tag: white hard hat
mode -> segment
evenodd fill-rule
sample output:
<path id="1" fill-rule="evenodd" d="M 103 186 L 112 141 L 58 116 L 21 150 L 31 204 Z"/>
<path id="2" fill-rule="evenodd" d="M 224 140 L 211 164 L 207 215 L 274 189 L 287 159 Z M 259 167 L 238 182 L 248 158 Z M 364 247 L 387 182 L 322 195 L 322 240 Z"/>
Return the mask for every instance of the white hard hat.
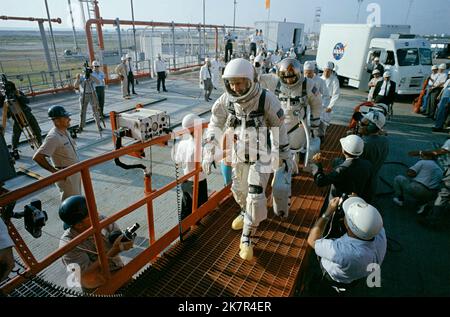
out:
<path id="1" fill-rule="evenodd" d="M 92 65 L 93 67 L 100 66 L 100 63 L 98 61 L 94 60 L 92 63 Z"/>
<path id="2" fill-rule="evenodd" d="M 439 65 L 438 69 L 445 70 L 447 68 L 445 63 L 443 63 Z"/>
<path id="3" fill-rule="evenodd" d="M 125 55 L 124 57 L 123 55 L 121 58 L 121 61 L 125 61 L 126 59 Z"/>
<path id="4" fill-rule="evenodd" d="M 438 68 L 438 66 L 436 65 L 432 65 L 431 70 L 437 70 Z"/>
<path id="5" fill-rule="evenodd" d="M 329 61 L 328 61 L 323 68 L 324 70 L 327 69 L 333 70 L 335 66 L 333 62 Z"/>
<path id="6" fill-rule="evenodd" d="M 253 94 L 256 88 L 256 79 L 257 77 L 255 69 L 251 63 L 247 60 L 242 58 L 237 58 L 230 61 L 225 68 L 222 78 L 224 79 L 225 86 L 227 91 L 228 97 L 231 102 L 236 102 L 240 101 L 243 102 L 247 101 L 247 97 Z M 238 78 L 243 78 L 249 80 L 250 86 L 248 90 L 245 94 L 237 96 L 234 91 L 230 88 L 229 81 L 231 79 L 235 79 Z"/>
<path id="7" fill-rule="evenodd" d="M 377 103 L 379 104 L 375 104 L 372 108 L 371 106 L 371 110 L 378 111 L 380 111 L 386 116 L 388 112 L 389 108 L 386 104 L 382 103 Z"/>
<path id="8" fill-rule="evenodd" d="M 376 57 L 372 60 L 377 61 L 381 60 L 377 57 Z"/>
<path id="9" fill-rule="evenodd" d="M 369 111 L 368 113 L 364 115 L 364 119 L 365 118 L 377 126 L 380 130 L 383 129 L 384 125 L 385 125 L 386 119 L 383 113 L 379 111 Z"/>
<path id="10" fill-rule="evenodd" d="M 305 71 L 308 70 L 315 70 L 315 62 L 313 61 L 307 61 L 304 63 L 304 67 L 303 67 Z"/>
<path id="11" fill-rule="evenodd" d="M 376 236 L 379 233 L 383 226 L 383 221 L 381 216 L 377 209 L 371 205 L 367 204 L 362 198 L 358 197 L 350 197 L 343 203 L 343 207 L 346 221 L 347 225 L 352 232 L 354 234 L 359 238 L 365 240 L 370 240 Z"/>
<path id="12" fill-rule="evenodd" d="M 339 139 L 343 150 L 350 155 L 359 156 L 363 153 L 364 146 L 364 142 L 363 141 L 359 136 L 355 135 L 351 134 L 353 135 L 348 135 L 347 137 Z"/>
<path id="13" fill-rule="evenodd" d="M 203 123 L 203 119 L 201 119 L 198 115 L 191 113 L 183 117 L 182 122 L 182 127 L 186 129 L 186 128 L 190 128 L 194 126 L 194 124 L 196 124 Z"/>
<path id="14" fill-rule="evenodd" d="M 384 78 L 391 77 L 391 72 L 389 71 L 385 71 L 383 75 Z"/>
<path id="15" fill-rule="evenodd" d="M 380 71 L 377 69 L 376 69 L 372 71 L 372 75 L 379 74 L 380 74 Z"/>

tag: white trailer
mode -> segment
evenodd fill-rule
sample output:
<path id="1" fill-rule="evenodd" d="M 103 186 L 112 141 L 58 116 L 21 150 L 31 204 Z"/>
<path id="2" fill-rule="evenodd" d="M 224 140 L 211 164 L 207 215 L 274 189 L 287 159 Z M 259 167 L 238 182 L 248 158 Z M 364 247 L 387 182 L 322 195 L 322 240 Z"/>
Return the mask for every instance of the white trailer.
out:
<path id="1" fill-rule="evenodd" d="M 259 21 L 255 23 L 255 27 L 263 31 L 263 39 L 266 45 L 267 50 L 271 51 L 275 51 L 277 49 L 282 49 L 285 51 L 289 50 L 293 44 L 296 49 L 297 53 L 303 54 L 306 49 L 305 42 L 305 37 L 304 30 L 305 28 L 303 23 L 286 22 L 272 21 Z"/>
<path id="2" fill-rule="evenodd" d="M 348 79 L 348 85 L 361 89 L 368 90 L 367 86 L 370 76 L 369 70 L 373 57 L 378 57 L 385 70 L 389 69 L 392 74 L 391 80 L 397 83 L 397 94 L 416 94 L 420 93 L 422 82 L 429 73 L 432 62 L 432 57 L 429 43 L 426 39 L 418 38 L 410 33 L 410 25 L 381 25 L 377 26 L 365 24 L 322 24 L 316 60 L 320 70 L 328 61 L 333 61 L 337 67 L 337 74 L 344 79 Z"/>

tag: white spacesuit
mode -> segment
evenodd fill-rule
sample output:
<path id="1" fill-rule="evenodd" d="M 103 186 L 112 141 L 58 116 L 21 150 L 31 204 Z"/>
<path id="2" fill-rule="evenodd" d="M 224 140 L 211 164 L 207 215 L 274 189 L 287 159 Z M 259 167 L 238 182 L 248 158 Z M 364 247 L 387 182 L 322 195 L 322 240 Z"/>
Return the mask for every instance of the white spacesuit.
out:
<path id="1" fill-rule="evenodd" d="M 240 257 L 246 260 L 252 259 L 253 255 L 252 239 L 260 222 L 267 218 L 267 206 L 265 193 L 266 187 L 273 169 L 283 168 L 292 169 L 292 163 L 284 120 L 284 115 L 279 102 L 274 94 L 260 87 L 256 80 L 257 76 L 254 68 L 250 62 L 241 58 L 232 60 L 226 67 L 223 76 L 226 92 L 213 105 L 211 118 L 206 135 L 207 144 L 204 149 L 204 156 L 202 164 L 203 170 L 209 175 L 214 156 L 213 152 L 216 147 L 206 146 L 210 144 L 220 144 L 220 138 L 224 132 L 232 130 L 231 142 L 226 142 L 233 145 L 232 154 L 232 191 L 235 199 L 242 209 L 242 213 L 233 220 L 232 228 L 236 230 L 243 229 L 240 244 Z M 270 143 L 267 137 L 270 130 Z"/>
<path id="2" fill-rule="evenodd" d="M 278 65 L 278 76 L 280 80 L 276 93 L 280 101 L 285 114 L 285 123 L 288 135 L 291 150 L 295 155 L 295 160 L 297 163 L 297 152 L 306 153 L 305 160 L 305 167 L 309 164 L 307 163 L 320 148 L 320 139 L 316 137 L 320 121 L 320 113 L 322 105 L 322 101 L 317 83 L 312 79 L 308 79 L 303 77 L 301 64 L 298 60 L 290 58 L 285 58 Z"/>
<path id="3" fill-rule="evenodd" d="M 257 75 L 257 79 L 260 84 L 261 87 L 266 89 L 272 92 L 274 94 L 279 80 L 277 76 L 271 73 L 264 73 L 263 67 L 264 63 L 264 58 L 262 55 L 258 55 L 253 61 L 253 64 L 255 68 Z"/>

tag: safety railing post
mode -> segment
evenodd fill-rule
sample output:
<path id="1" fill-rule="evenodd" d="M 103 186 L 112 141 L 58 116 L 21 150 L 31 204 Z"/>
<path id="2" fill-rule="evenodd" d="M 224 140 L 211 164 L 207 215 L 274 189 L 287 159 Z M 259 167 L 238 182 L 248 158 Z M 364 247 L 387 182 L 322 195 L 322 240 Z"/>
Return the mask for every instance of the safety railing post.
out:
<path id="1" fill-rule="evenodd" d="M 172 23 L 171 29 L 172 33 L 172 37 L 173 53 L 173 67 L 175 70 L 177 66 L 176 63 L 176 55 L 175 38 L 175 28 L 173 20 Z"/>

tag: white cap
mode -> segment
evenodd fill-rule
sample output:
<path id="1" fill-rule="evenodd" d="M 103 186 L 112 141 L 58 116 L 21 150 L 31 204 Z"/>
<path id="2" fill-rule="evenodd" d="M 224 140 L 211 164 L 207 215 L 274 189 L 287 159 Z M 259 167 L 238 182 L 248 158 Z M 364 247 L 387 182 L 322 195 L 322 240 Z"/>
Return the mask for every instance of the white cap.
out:
<path id="1" fill-rule="evenodd" d="M 371 205 L 366 203 L 364 200 L 359 197 L 350 197 L 343 203 L 343 207 L 345 215 L 345 219 L 348 227 L 354 235 L 355 234 L 358 238 L 365 240 L 370 240 L 379 234 L 383 226 L 383 221 L 381 216 L 377 209 Z"/>
<path id="2" fill-rule="evenodd" d="M 438 69 L 445 70 L 447 68 L 445 63 L 443 63 L 439 65 Z"/>
<path id="3" fill-rule="evenodd" d="M 353 134 L 348 136 L 344 138 L 339 139 L 343 150 L 350 155 L 359 156 L 363 153 L 364 147 L 364 143 L 362 139 L 358 136 Z"/>
<path id="4" fill-rule="evenodd" d="M 196 124 L 203 123 L 203 119 L 201 118 L 196 114 L 194 114 L 190 113 L 183 117 L 182 122 L 182 127 L 186 129 L 186 128 L 190 128 L 194 126 Z"/>
<path id="5" fill-rule="evenodd" d="M 438 66 L 436 65 L 432 65 L 431 70 L 437 70 L 438 68 Z"/>
<path id="6" fill-rule="evenodd" d="M 125 61 L 127 58 L 124 56 L 122 56 L 121 59 L 121 61 Z"/>
<path id="7" fill-rule="evenodd" d="M 376 57 L 372 60 L 377 61 L 381 60 L 377 57 Z"/>
<path id="8" fill-rule="evenodd" d="M 304 68 L 305 72 L 307 70 L 315 70 L 315 61 L 306 61 L 304 64 Z"/>
<path id="9" fill-rule="evenodd" d="M 384 78 L 391 77 L 391 72 L 389 71 L 385 71 L 383 75 Z"/>
<path id="10" fill-rule="evenodd" d="M 100 63 L 98 61 L 94 60 L 92 63 L 92 65 L 93 67 L 98 66 L 100 66 Z"/>
<path id="11" fill-rule="evenodd" d="M 335 66 L 333 62 L 330 61 L 329 60 L 323 68 L 324 70 L 327 69 L 333 70 Z"/>
<path id="12" fill-rule="evenodd" d="M 369 111 L 368 113 L 364 115 L 364 119 L 365 118 L 377 126 L 380 130 L 383 129 L 384 125 L 385 125 L 386 119 L 383 113 L 379 111 Z"/>
<path id="13" fill-rule="evenodd" d="M 376 69 L 372 71 L 372 75 L 379 74 L 380 74 L 380 71 L 377 69 Z"/>

